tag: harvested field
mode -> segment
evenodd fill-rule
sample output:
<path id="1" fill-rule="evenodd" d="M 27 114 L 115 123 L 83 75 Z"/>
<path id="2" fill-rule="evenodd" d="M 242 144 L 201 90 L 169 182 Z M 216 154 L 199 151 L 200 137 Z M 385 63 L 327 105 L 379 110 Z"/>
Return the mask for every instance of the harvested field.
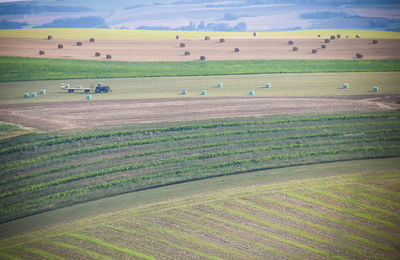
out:
<path id="1" fill-rule="evenodd" d="M 13 123 L 44 130 L 53 130 L 86 128 L 137 123 L 196 120 L 218 118 L 246 117 L 268 115 L 319 113 L 370 111 L 395 110 L 399 108 L 398 101 L 400 96 L 375 96 L 365 95 L 363 96 L 349 96 L 345 98 L 337 96 L 327 97 L 246 97 L 198 98 L 141 99 L 123 100 L 109 100 L 90 102 L 55 102 L 6 105 L 0 106 L 0 121 Z"/>
<path id="2" fill-rule="evenodd" d="M 212 39 L 208 41 L 201 39 L 183 39 L 187 49 L 192 55 L 187 57 L 183 54 L 175 40 L 99 40 L 91 44 L 85 44 L 88 40 L 82 46 L 76 47 L 76 40 L 63 40 L 64 49 L 58 50 L 55 42 L 42 39 L 0 38 L 0 56 L 40 57 L 37 50 L 44 49 L 47 58 L 58 58 L 81 59 L 100 59 L 104 61 L 104 57 L 99 58 L 94 55 L 95 52 L 105 52 L 112 53 L 113 60 L 128 61 L 192 61 L 204 54 L 208 60 L 244 60 L 313 59 L 355 59 L 355 53 L 363 53 L 365 59 L 400 59 L 400 39 L 380 39 L 378 44 L 372 44 L 371 39 L 338 39 L 329 43 L 329 47 L 322 53 L 315 55 L 310 55 L 312 49 L 319 48 L 324 43 L 324 39 L 316 39 L 302 38 L 296 39 L 296 46 L 299 50 L 294 53 L 288 43 L 288 39 L 284 38 L 279 39 L 273 38 L 230 38 L 225 44 L 220 44 L 218 39 Z M 239 48 L 241 53 L 233 53 L 234 48 Z"/>

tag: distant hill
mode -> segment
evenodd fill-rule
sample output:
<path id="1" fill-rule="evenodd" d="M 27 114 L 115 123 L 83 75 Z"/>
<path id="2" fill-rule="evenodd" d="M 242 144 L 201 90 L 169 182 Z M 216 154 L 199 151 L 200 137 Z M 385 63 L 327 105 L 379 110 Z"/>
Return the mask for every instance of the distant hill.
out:
<path id="1" fill-rule="evenodd" d="M 0 18 L 2 29 L 29 28 L 83 28 L 106 28 L 172 30 L 227 31 L 279 31 L 305 29 L 344 29 L 367 30 L 400 31 L 400 3 L 396 0 L 283 0 L 232 0 L 228 1 L 216 0 L 153 0 L 146 1 L 132 0 L 111 1 L 99 0 L 37 0 L 20 2 L 0 3 Z"/>

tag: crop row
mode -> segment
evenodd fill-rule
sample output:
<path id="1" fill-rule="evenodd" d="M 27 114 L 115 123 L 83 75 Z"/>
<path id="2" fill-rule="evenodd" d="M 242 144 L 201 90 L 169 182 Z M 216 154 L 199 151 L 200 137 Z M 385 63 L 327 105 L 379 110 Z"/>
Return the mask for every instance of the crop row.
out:
<path id="1" fill-rule="evenodd" d="M 58 138 L 31 143 L 27 143 L 8 147 L 0 150 L 0 155 L 15 152 L 20 152 L 34 149 L 41 146 L 48 146 L 90 139 L 107 138 L 114 136 L 123 136 L 146 133 L 153 133 L 157 132 L 161 133 L 166 132 L 178 132 L 186 130 L 203 129 L 209 129 L 223 127 L 248 126 L 254 125 L 287 124 L 293 123 L 316 122 L 338 120 L 372 119 L 385 118 L 400 118 L 400 116 L 388 113 L 390 114 L 369 114 L 353 115 L 331 116 L 325 116 L 309 118 L 297 118 L 277 120 L 253 121 L 223 122 L 219 123 L 199 124 L 165 127 L 167 128 L 151 128 L 145 129 L 123 130 L 108 132 L 95 133 L 83 135 L 75 136 L 60 137 Z"/>
<path id="2" fill-rule="evenodd" d="M 3 198 L 15 195 L 23 192 L 27 192 L 45 188 L 46 187 L 58 185 L 80 180 L 120 172 L 124 172 L 149 167 L 159 166 L 178 162 L 182 162 L 194 160 L 201 160 L 205 159 L 231 155 L 251 153 L 273 151 L 271 150 L 294 149 L 312 147 L 319 147 L 343 144 L 349 144 L 373 142 L 392 141 L 400 141 L 400 136 L 392 136 L 394 137 L 374 138 L 366 138 L 347 140 L 343 140 L 335 142 L 323 142 L 300 144 L 274 145 L 249 148 L 245 149 L 222 151 L 214 153 L 205 153 L 197 155 L 192 155 L 175 158 L 171 158 L 163 160 L 154 161 L 121 166 L 97 171 L 83 173 L 81 174 L 59 179 L 49 182 L 41 183 L 0 194 L 0 198 Z"/>
<path id="3" fill-rule="evenodd" d="M 41 161 L 59 158 L 64 158 L 68 156 L 76 155 L 100 151 L 132 146 L 158 143 L 171 141 L 190 140 L 190 139 L 205 138 L 233 135 L 254 134 L 258 134 L 273 133 L 293 131 L 338 128 L 351 128 L 368 126 L 369 127 L 382 127 L 385 125 L 391 125 L 394 123 L 389 121 L 390 122 L 378 122 L 370 123 L 372 122 L 347 124 L 323 125 L 300 127 L 271 128 L 263 129 L 252 129 L 240 130 L 229 132 L 209 132 L 189 135 L 173 136 L 131 141 L 121 142 L 82 148 L 68 151 L 51 155 L 46 155 L 26 160 L 22 160 L 6 164 L 0 166 L 1 171 L 29 164 L 37 163 Z"/>
<path id="4" fill-rule="evenodd" d="M 157 150 L 146 152 L 130 154 L 109 158 L 105 158 L 98 160 L 80 163 L 70 164 L 40 171 L 25 175 L 19 175 L 0 181 L 0 185 L 17 182 L 23 180 L 44 175 L 82 167 L 113 161 L 147 156 L 166 153 L 181 151 L 224 146 L 235 144 L 247 144 L 271 141 L 271 140 L 278 141 L 302 139 L 308 139 L 320 137 L 331 137 L 348 135 L 360 133 L 358 131 L 347 131 L 343 132 L 327 132 L 303 135 L 288 136 L 271 138 L 263 138 L 243 139 L 239 140 L 204 144 L 165 149 Z M 375 130 L 363 131 L 364 134 L 378 134 L 393 133 L 391 134 L 399 133 L 399 129 L 381 129 L 379 130 Z"/>

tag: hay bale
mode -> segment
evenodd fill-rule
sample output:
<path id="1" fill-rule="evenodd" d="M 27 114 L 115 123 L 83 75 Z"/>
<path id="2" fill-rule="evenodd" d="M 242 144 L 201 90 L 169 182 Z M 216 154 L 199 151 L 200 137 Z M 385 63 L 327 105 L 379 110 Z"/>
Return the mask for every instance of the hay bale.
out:
<path id="1" fill-rule="evenodd" d="M 265 88 L 271 88 L 272 86 L 272 84 L 270 83 L 266 83 Z"/>
<path id="2" fill-rule="evenodd" d="M 347 36 L 346 34 L 345 38 L 349 38 L 348 34 Z"/>
<path id="3" fill-rule="evenodd" d="M 24 98 L 29 98 L 29 93 L 24 93 Z"/>
<path id="4" fill-rule="evenodd" d="M 317 37 L 320 38 L 322 36 L 318 34 Z"/>
<path id="5" fill-rule="evenodd" d="M 239 52 L 240 51 L 239 48 L 235 48 L 234 51 L 235 52 Z"/>
<path id="6" fill-rule="evenodd" d="M 330 38 L 332 40 L 336 39 L 335 35 L 331 35 Z"/>
<path id="7" fill-rule="evenodd" d="M 316 54 L 317 52 L 317 50 L 316 49 L 312 49 L 312 54 Z"/>
<path id="8" fill-rule="evenodd" d="M 326 45 L 322 44 L 321 47 L 323 49 L 327 48 L 326 47 Z"/>
<path id="9" fill-rule="evenodd" d="M 112 56 L 109 54 L 107 54 L 106 57 L 106 59 L 112 59 Z"/>
<path id="10" fill-rule="evenodd" d="M 256 32 L 253 32 L 253 35 L 254 37 L 258 35 L 257 34 Z"/>
<path id="11" fill-rule="evenodd" d="M 331 41 L 329 39 L 325 39 L 324 43 L 329 43 Z"/>
<path id="12" fill-rule="evenodd" d="M 343 84 L 343 89 L 348 89 L 349 87 L 347 83 Z"/>
<path id="13" fill-rule="evenodd" d="M 176 38 L 177 40 L 181 38 L 180 37 L 179 35 L 176 35 Z"/>
<path id="14" fill-rule="evenodd" d="M 201 95 L 206 95 L 207 91 L 206 90 L 202 90 L 201 93 Z"/>
<path id="15" fill-rule="evenodd" d="M 82 42 L 79 42 L 79 41 L 75 44 L 78 46 L 82 46 Z"/>
<path id="16" fill-rule="evenodd" d="M 373 40 L 373 44 L 378 44 L 378 40 Z"/>
<path id="17" fill-rule="evenodd" d="M 39 55 L 44 55 L 45 53 L 45 51 L 41 50 L 39 51 Z"/>
<path id="18" fill-rule="evenodd" d="M 335 36 L 339 39 L 342 37 L 340 36 L 342 35 L 338 34 Z"/>
<path id="19" fill-rule="evenodd" d="M 100 52 L 96 52 L 95 55 L 96 57 L 100 57 L 101 55 L 101 53 Z"/>
<path id="20" fill-rule="evenodd" d="M 37 97 L 37 93 L 36 92 L 32 92 L 31 95 L 31 97 L 36 98 Z"/>
<path id="21" fill-rule="evenodd" d="M 185 47 L 185 43 L 180 43 L 180 47 L 182 48 Z"/>
<path id="22" fill-rule="evenodd" d="M 92 43 L 96 41 L 95 40 L 94 38 L 90 38 L 89 41 L 90 42 Z"/>
<path id="23" fill-rule="evenodd" d="M 360 38 L 360 35 L 356 35 L 356 38 Z"/>
<path id="24" fill-rule="evenodd" d="M 289 40 L 288 43 L 289 45 L 293 45 L 295 43 L 291 40 Z"/>
<path id="25" fill-rule="evenodd" d="M 41 96 L 42 95 L 46 94 L 46 90 L 45 89 L 41 89 L 40 92 Z"/>
<path id="26" fill-rule="evenodd" d="M 182 89 L 182 94 L 185 95 L 187 94 L 187 90 L 185 88 L 183 91 Z"/>
<path id="27" fill-rule="evenodd" d="M 224 43 L 225 41 L 225 39 L 221 38 L 219 41 L 220 43 Z"/>
<path id="28" fill-rule="evenodd" d="M 92 96 L 91 95 L 87 95 L 86 98 L 86 100 L 91 100 L 92 98 Z"/>
<path id="29" fill-rule="evenodd" d="M 293 51 L 298 51 L 298 47 L 293 47 Z"/>
<path id="30" fill-rule="evenodd" d="M 373 92 L 378 92 L 379 88 L 377 87 L 373 87 Z"/>
<path id="31" fill-rule="evenodd" d="M 205 36 L 205 40 L 210 40 L 210 37 L 209 36 Z"/>
<path id="32" fill-rule="evenodd" d="M 58 49 L 62 49 L 63 48 L 63 44 L 58 44 Z"/>
<path id="33" fill-rule="evenodd" d="M 184 55 L 187 56 L 191 55 L 190 54 L 190 52 L 189 51 L 185 51 Z"/>
<path id="34" fill-rule="evenodd" d="M 217 88 L 222 88 L 223 84 L 221 83 L 217 83 Z"/>
<path id="35" fill-rule="evenodd" d="M 249 95 L 254 95 L 255 93 L 255 91 L 254 90 L 250 90 L 249 93 Z"/>
<path id="36" fill-rule="evenodd" d="M 357 53 L 356 56 L 356 58 L 360 58 L 359 59 L 363 58 L 363 55 L 359 53 Z"/>
<path id="37" fill-rule="evenodd" d="M 53 38 L 53 36 L 49 35 L 48 38 L 48 40 L 52 40 Z"/>
<path id="38" fill-rule="evenodd" d="M 200 60 L 202 61 L 206 59 L 206 57 L 204 56 L 200 56 Z"/>

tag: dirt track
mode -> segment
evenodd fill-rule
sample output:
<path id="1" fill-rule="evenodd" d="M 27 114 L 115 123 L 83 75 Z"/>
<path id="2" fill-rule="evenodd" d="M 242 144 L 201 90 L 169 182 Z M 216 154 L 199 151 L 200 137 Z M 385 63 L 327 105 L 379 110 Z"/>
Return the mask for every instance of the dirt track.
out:
<path id="1" fill-rule="evenodd" d="M 0 106 L 0 121 L 10 122 L 43 130 L 57 130 L 87 128 L 136 123 L 175 121 L 201 120 L 215 118 L 239 117 L 284 114 L 325 113 L 393 110 L 399 109 L 399 105 L 394 102 L 400 101 L 400 95 L 392 96 L 378 96 L 372 97 L 368 95 L 364 96 L 330 97 L 255 97 L 237 98 L 233 97 L 215 98 L 159 99 L 148 99 L 76 102 L 33 103 L 29 104 L 7 105 Z"/>
<path id="2" fill-rule="evenodd" d="M 264 38 L 252 38 L 225 38 L 225 43 L 220 43 L 218 39 L 205 40 L 201 39 L 167 40 L 97 40 L 93 43 L 89 43 L 88 39 L 82 40 L 82 46 L 76 46 L 77 40 L 66 40 L 56 39 L 52 40 L 40 39 L 0 38 L 0 56 L 11 56 L 34 57 L 80 59 L 105 60 L 106 53 L 112 55 L 112 60 L 129 61 L 189 61 L 198 60 L 203 54 L 207 60 L 247 60 L 298 59 L 355 59 L 356 52 L 364 55 L 363 59 L 400 59 L 400 40 L 390 39 L 379 39 L 378 44 L 372 44 L 372 39 L 343 38 L 332 40 L 326 45 L 326 49 L 320 48 L 325 39 L 320 38 L 308 39 L 293 39 L 294 45 L 287 44 L 290 39 Z M 64 45 L 63 50 L 56 47 L 60 42 Z M 101 57 L 95 57 L 95 52 L 101 52 Z M 190 51 L 191 55 L 185 56 L 184 51 Z M 39 55 L 39 50 L 45 51 L 45 55 Z M 312 55 L 312 49 L 316 49 L 317 53 Z M 298 47 L 298 51 L 293 51 L 293 46 Z M 181 48 L 179 43 L 184 43 L 185 47 Z M 234 52 L 234 48 L 239 48 L 239 52 Z"/>

